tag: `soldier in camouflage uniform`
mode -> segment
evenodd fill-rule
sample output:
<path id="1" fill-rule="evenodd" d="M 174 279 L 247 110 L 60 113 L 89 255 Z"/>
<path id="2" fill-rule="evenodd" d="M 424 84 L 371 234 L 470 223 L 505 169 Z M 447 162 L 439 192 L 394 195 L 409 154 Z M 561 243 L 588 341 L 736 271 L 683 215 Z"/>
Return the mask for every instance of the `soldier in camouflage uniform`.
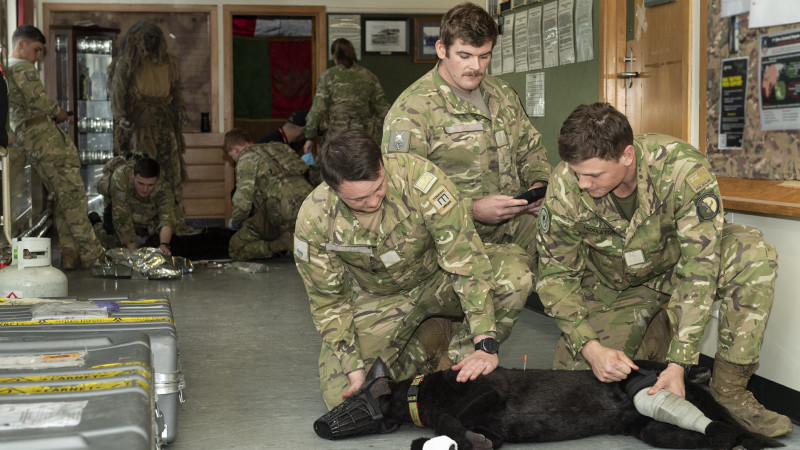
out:
<path id="1" fill-rule="evenodd" d="M 514 90 L 504 81 L 486 74 L 498 33 L 494 20 L 478 5 L 463 3 L 451 9 L 443 18 L 436 47 L 439 61 L 435 67 L 405 90 L 394 103 L 385 120 L 382 147 L 383 152 L 412 152 L 430 160 L 439 166 L 456 185 L 483 241 L 494 243 L 516 242 L 531 255 L 531 268 L 536 267 L 536 213 L 541 201 L 531 204 L 513 197 L 531 188 L 545 185 L 551 171 L 539 134 L 529 121 Z"/>
<path id="2" fill-rule="evenodd" d="M 225 134 L 223 150 L 236 162 L 236 189 L 232 199 L 233 211 L 230 223 L 231 228 L 238 229 L 229 242 L 229 253 L 232 258 L 239 260 L 270 258 L 278 253 L 292 250 L 292 233 L 300 206 L 312 188 L 305 178 L 308 167 L 297 155 L 292 148 L 280 142 L 274 142 L 254 145 L 249 135 L 241 129 L 233 129 Z"/>
<path id="3" fill-rule="evenodd" d="M 323 143 L 335 135 L 346 130 L 364 130 L 380 142 L 382 125 L 389 106 L 378 78 L 370 71 L 358 64 L 352 42 L 340 37 L 331 43 L 331 53 L 335 66 L 325 71 L 318 80 L 313 104 L 306 118 L 304 133 L 307 140 L 304 148 L 306 153 L 310 151 L 315 137 L 319 134 L 323 134 Z"/>
<path id="4" fill-rule="evenodd" d="M 123 39 L 120 54 L 114 58 L 109 68 L 109 95 L 115 122 L 115 153 L 122 156 L 131 153 L 145 155 L 158 161 L 164 182 L 171 187 L 172 193 L 178 204 L 176 226 L 183 231 L 187 228 L 183 203 L 183 186 L 186 176 L 183 158 L 185 147 L 182 135 L 182 128 L 186 121 L 186 113 L 183 98 L 180 69 L 177 57 L 167 52 L 167 44 L 162 31 L 158 25 L 145 19 L 133 24 Z"/>
<path id="5" fill-rule="evenodd" d="M 24 25 L 16 30 L 12 38 L 13 45 L 7 77 L 9 92 L 9 112 L 11 129 L 15 133 L 16 141 L 24 149 L 27 159 L 38 173 L 43 183 L 54 199 L 54 217 L 61 253 L 61 265 L 63 269 L 73 269 L 78 266 L 89 267 L 102 256 L 104 251 L 92 228 L 88 218 L 88 204 L 84 186 L 80 174 L 80 163 L 77 150 L 69 136 L 55 125 L 68 119 L 67 112 L 54 100 L 47 97 L 35 65 L 42 55 L 46 39 L 39 29 L 29 25 Z"/>
<path id="6" fill-rule="evenodd" d="M 401 379 L 432 368 L 424 366 L 426 354 L 412 334 L 418 325 L 429 316 L 457 317 L 463 324 L 450 342 L 448 357 L 457 362 L 452 370 L 459 370 L 458 381 L 465 381 L 490 372 L 497 366 L 496 344 L 507 338 L 532 287 L 532 278 L 524 251 L 516 245 L 485 245 L 480 241 L 456 188 L 437 166 L 415 155 L 381 155 L 379 145 L 363 131 L 347 131 L 333 138 L 321 149 L 320 164 L 325 182 L 316 188 L 303 204 L 297 222 L 295 234 L 295 261 L 310 298 L 313 319 L 323 339 L 319 362 L 321 390 L 329 409 L 355 391 L 364 381 L 366 368 L 379 356 L 387 363 L 394 378 Z M 489 351 L 476 350 L 476 344 Z"/>
<path id="7" fill-rule="evenodd" d="M 101 178 L 98 182 L 98 192 L 104 196 L 106 207 L 111 209 L 111 220 L 105 219 L 103 223 L 104 232 L 112 239 L 115 247 L 122 246 L 133 249 L 146 245 L 153 235 L 158 235 L 159 249 L 167 255 L 171 254 L 171 244 L 176 218 L 176 204 L 169 185 L 160 176 L 160 167 L 154 159 L 146 157 L 133 161 L 129 161 L 116 168 L 108 180 Z"/>
<path id="8" fill-rule="evenodd" d="M 608 104 L 581 105 L 565 120 L 559 139 L 559 154 L 564 161 L 553 172 L 548 193 L 540 212 L 538 241 L 541 264 L 537 290 L 546 309 L 564 332 L 556 348 L 554 369 L 592 369 L 599 380 L 606 382 L 623 380 L 636 367 L 629 357 L 634 355 L 651 318 L 665 303 L 674 334 L 666 358 L 670 363 L 650 392 L 664 388 L 679 395 L 684 395 L 684 371 L 698 363 L 700 339 L 711 316 L 713 301 L 721 300 L 718 350 L 714 362 L 711 392 L 747 429 L 772 436 L 790 433 L 792 426 L 788 418 L 764 409 L 745 388 L 758 362 L 761 343 L 772 304 L 778 254 L 755 228 L 725 223 L 716 179 L 704 155 L 690 145 L 669 136 L 651 134 L 634 136 L 627 118 Z"/>

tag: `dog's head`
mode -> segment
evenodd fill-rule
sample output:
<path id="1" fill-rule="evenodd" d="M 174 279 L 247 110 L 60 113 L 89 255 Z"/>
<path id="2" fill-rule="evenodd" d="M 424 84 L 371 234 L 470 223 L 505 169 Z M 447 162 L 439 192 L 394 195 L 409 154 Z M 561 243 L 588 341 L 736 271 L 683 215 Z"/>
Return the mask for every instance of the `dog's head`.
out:
<path id="1" fill-rule="evenodd" d="M 368 373 L 364 385 L 343 402 L 321 417 L 314 424 L 314 430 L 321 437 L 327 439 L 338 439 L 367 434 L 388 433 L 396 430 L 401 425 L 399 421 L 391 420 L 384 416 L 384 412 L 389 406 L 393 382 L 390 377 L 388 368 L 382 360 L 378 358 Z"/>

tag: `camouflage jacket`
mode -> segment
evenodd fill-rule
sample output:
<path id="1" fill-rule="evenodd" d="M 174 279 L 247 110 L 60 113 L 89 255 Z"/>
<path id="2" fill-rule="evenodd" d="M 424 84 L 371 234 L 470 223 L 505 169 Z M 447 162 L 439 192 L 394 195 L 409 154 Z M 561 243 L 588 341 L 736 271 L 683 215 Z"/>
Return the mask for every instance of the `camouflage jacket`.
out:
<path id="1" fill-rule="evenodd" d="M 494 334 L 496 330 L 492 297 L 494 282 L 492 267 L 454 186 L 440 169 L 428 161 L 412 155 L 384 155 L 384 167 L 387 179 L 387 191 L 382 207 L 381 234 L 376 234 L 361 226 L 351 211 L 325 182 L 319 185 L 305 201 L 298 216 L 295 235 L 295 260 L 310 299 L 313 319 L 325 345 L 332 349 L 348 372 L 364 367 L 356 340 L 353 280 L 363 290 L 376 295 L 405 294 L 433 277 L 448 273 L 454 276 L 453 290 L 459 295 L 472 334 Z"/>
<path id="2" fill-rule="evenodd" d="M 241 227 L 242 223 L 270 196 L 279 197 L 287 184 L 298 183 L 297 178 L 302 179 L 307 186 L 303 175 L 309 168 L 288 145 L 278 142 L 251 145 L 242 150 L 235 168 L 236 176 L 236 190 L 232 199 L 233 207 L 232 222 L 235 227 Z"/>
<path id="3" fill-rule="evenodd" d="M 699 357 L 699 341 L 710 316 L 720 264 L 719 258 L 723 213 L 716 179 L 705 156 L 687 143 L 665 135 L 636 135 L 634 145 L 637 157 L 637 207 L 630 222 L 621 217 L 610 195 L 596 199 L 580 189 L 573 171 L 563 161 L 554 171 L 539 219 L 538 244 L 540 259 L 540 274 L 537 290 L 546 309 L 568 338 L 571 350 L 577 354 L 585 342 L 598 337 L 586 318 L 587 311 L 582 302 L 581 285 L 584 272 L 590 271 L 597 279 L 596 286 L 588 286 L 601 301 L 611 306 L 619 293 L 629 287 L 642 285 L 669 295 L 668 311 L 675 333 L 667 358 L 674 361 L 696 363 Z"/>
<path id="4" fill-rule="evenodd" d="M 62 107 L 56 101 L 47 96 L 44 87 L 34 63 L 24 59 L 10 58 L 7 76 L 9 94 L 9 112 L 11 129 L 16 133 L 25 132 L 19 128 L 21 124 L 32 119 L 45 120 L 56 116 Z"/>
<path id="5" fill-rule="evenodd" d="M 547 181 L 551 172 L 551 167 L 546 158 L 546 151 L 540 140 L 541 136 L 528 119 L 515 92 L 506 82 L 487 74 L 481 83 L 483 97 L 491 113 L 491 117 L 487 117 L 473 105 L 461 100 L 439 74 L 437 64 L 433 69 L 406 89 L 397 99 L 387 115 L 384 125 L 382 152 L 413 152 L 438 164 L 457 186 L 471 215 L 473 200 L 497 194 L 515 196 L 531 187 L 537 181 Z M 484 239 L 494 234 L 497 226 L 476 223 L 476 227 Z M 504 233 L 513 235 L 516 230 L 505 226 Z"/>
<path id="6" fill-rule="evenodd" d="M 168 226 L 175 230 L 176 214 L 176 204 L 169 185 L 160 176 L 150 194 L 147 198 L 142 198 L 137 194 L 134 183 L 133 174 L 134 161 L 130 161 L 115 170 L 109 184 L 109 194 L 111 198 L 113 223 L 117 237 L 122 245 L 135 242 L 137 238 L 135 230 L 137 226 L 146 226 L 150 234 L 156 233 L 161 227 Z"/>
<path id="7" fill-rule="evenodd" d="M 343 131 L 354 129 L 363 130 L 379 139 L 381 127 L 389 106 L 378 78 L 371 72 L 356 62 L 349 68 L 338 65 L 327 70 L 318 78 L 313 104 L 307 116 L 304 131 L 306 139 L 314 139 L 320 131 L 329 137 Z"/>

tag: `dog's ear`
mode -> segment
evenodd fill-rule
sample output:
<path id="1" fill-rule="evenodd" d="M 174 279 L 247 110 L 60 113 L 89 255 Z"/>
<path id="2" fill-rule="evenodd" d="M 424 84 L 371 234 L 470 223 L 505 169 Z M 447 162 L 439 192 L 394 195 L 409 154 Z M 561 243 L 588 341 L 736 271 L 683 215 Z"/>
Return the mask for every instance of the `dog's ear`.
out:
<path id="1" fill-rule="evenodd" d="M 366 380 L 364 381 L 369 381 L 373 379 L 385 377 L 386 378 L 390 378 L 389 369 L 379 356 L 369 371 L 366 376 Z"/>

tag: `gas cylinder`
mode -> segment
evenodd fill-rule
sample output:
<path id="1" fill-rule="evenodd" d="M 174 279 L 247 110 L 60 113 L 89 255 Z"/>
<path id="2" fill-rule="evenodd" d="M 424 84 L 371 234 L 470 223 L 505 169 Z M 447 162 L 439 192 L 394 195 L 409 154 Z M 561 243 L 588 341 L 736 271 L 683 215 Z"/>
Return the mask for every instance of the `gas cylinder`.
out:
<path id="1" fill-rule="evenodd" d="M 12 239 L 12 261 L 10 265 L 0 270 L 0 297 L 6 298 L 39 297 L 66 297 L 68 292 L 66 274 L 51 265 L 51 238 L 39 238 L 27 237 L 18 239 Z"/>

